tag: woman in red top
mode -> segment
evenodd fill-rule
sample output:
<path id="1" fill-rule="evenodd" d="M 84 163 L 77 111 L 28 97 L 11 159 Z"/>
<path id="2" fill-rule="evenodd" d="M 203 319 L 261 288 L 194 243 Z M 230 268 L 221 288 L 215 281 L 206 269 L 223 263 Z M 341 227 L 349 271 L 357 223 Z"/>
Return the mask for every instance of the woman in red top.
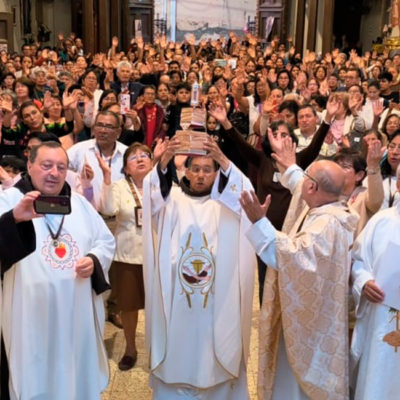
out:
<path id="1" fill-rule="evenodd" d="M 139 99 L 136 105 L 136 109 L 141 122 L 142 129 L 144 134 L 144 141 L 143 143 L 152 148 L 155 141 L 159 137 L 163 138 L 165 136 L 165 132 L 162 127 L 164 119 L 164 112 L 162 108 L 155 103 L 156 95 L 156 90 L 154 86 L 148 84 L 143 90 L 143 94 L 142 99 Z"/>

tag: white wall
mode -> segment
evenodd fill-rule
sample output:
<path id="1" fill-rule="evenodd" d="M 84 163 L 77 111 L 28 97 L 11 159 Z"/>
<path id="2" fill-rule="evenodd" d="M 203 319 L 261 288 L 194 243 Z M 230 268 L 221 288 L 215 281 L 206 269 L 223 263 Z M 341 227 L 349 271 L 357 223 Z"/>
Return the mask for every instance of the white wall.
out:
<path id="1" fill-rule="evenodd" d="M 176 0 L 177 11 L 176 34 L 176 40 L 183 40 L 184 36 L 191 33 L 195 34 L 196 38 L 207 37 L 213 37 L 217 38 L 221 34 L 227 37 L 229 30 L 234 30 L 242 34 L 244 29 L 247 24 L 248 16 L 253 20 L 256 13 L 257 0 Z M 166 0 L 155 0 L 155 16 L 158 12 L 160 16 L 163 14 L 163 8 Z M 170 12 L 170 7 L 167 7 L 167 29 L 170 30 L 171 17 Z"/>

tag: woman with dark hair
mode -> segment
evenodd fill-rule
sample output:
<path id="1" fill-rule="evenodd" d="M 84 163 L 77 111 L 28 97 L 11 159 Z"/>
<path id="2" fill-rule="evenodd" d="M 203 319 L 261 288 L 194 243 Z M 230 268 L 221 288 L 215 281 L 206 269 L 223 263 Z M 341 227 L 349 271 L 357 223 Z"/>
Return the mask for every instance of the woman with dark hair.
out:
<path id="1" fill-rule="evenodd" d="M 381 209 L 394 206 L 399 203 L 400 199 L 400 194 L 397 190 L 396 182 L 397 184 L 396 173 L 397 169 L 400 163 L 400 130 L 398 130 L 390 137 L 389 141 L 387 155 L 383 160 L 381 164 L 381 171 L 383 179 L 384 195 L 384 200 Z"/>
<path id="2" fill-rule="evenodd" d="M 60 132 L 65 131 L 66 135 L 60 135 L 60 141 L 65 151 L 75 143 L 75 137 L 83 130 L 84 126 L 81 116 L 77 108 L 77 100 L 76 96 L 64 96 L 64 103 L 57 95 L 51 95 L 46 93 L 44 99 L 44 110 L 45 116 L 44 121 L 46 132 Z"/>
<path id="3" fill-rule="evenodd" d="M 156 104 L 158 104 L 163 110 L 165 114 L 168 107 L 171 103 L 171 95 L 170 90 L 167 84 L 163 83 L 160 83 L 157 88 L 157 93 Z"/>
<path id="4" fill-rule="evenodd" d="M 148 147 L 152 148 L 157 138 L 162 138 L 165 136 L 165 132 L 163 128 L 164 116 L 164 110 L 156 102 L 156 88 L 152 85 L 148 85 L 143 88 L 143 103 L 137 103 L 135 107 L 138 116 L 140 120 L 142 129 L 144 136 L 144 142 Z"/>
<path id="5" fill-rule="evenodd" d="M 392 136 L 400 127 L 400 118 L 399 114 L 391 113 L 385 119 L 383 123 L 381 131 L 385 136 L 386 140 L 390 140 Z"/>
<path id="6" fill-rule="evenodd" d="M 85 126 L 89 129 L 93 126 L 95 118 L 97 114 L 99 101 L 103 91 L 99 87 L 99 75 L 98 71 L 93 69 L 89 69 L 82 75 L 80 79 L 82 86 L 82 91 L 84 92 L 85 96 L 84 95 L 85 110 L 83 118 Z"/>
<path id="7" fill-rule="evenodd" d="M 135 340 L 138 317 L 138 311 L 144 308 L 144 296 L 142 244 L 142 191 L 144 178 L 152 167 L 152 154 L 150 148 L 140 143 L 135 143 L 126 149 L 123 158 L 123 170 L 126 177 L 111 184 L 111 170 L 108 164 L 99 155 L 97 158 L 104 177 L 102 192 L 99 207 L 99 211 L 105 215 L 116 215 L 116 228 L 115 232 L 116 248 L 114 259 L 114 267 L 116 271 L 117 303 L 120 310 L 126 343 L 124 354 L 118 364 L 119 369 L 124 371 L 130 369 L 135 365 L 137 358 L 137 352 Z"/>
<path id="8" fill-rule="evenodd" d="M 28 101 L 31 101 L 33 98 L 34 89 L 34 85 L 33 81 L 26 77 L 21 77 L 16 80 L 15 85 L 15 91 L 18 101 L 18 105 L 20 105 Z M 41 104 L 41 103 L 35 100 L 35 104 L 37 104 L 39 108 Z"/>
<path id="9" fill-rule="evenodd" d="M 299 104 L 294 100 L 284 100 L 280 105 L 278 109 L 278 111 L 283 120 L 291 125 L 293 129 L 297 128 L 297 115 L 299 108 Z"/>
<path id="10" fill-rule="evenodd" d="M 257 78 L 255 85 L 255 94 L 245 97 L 243 96 L 244 92 L 243 84 L 239 83 L 234 83 L 234 87 L 233 94 L 234 98 L 239 105 L 239 110 L 245 114 L 249 114 L 249 132 L 245 132 L 250 136 L 254 133 L 254 125 L 257 121 L 261 113 L 262 103 L 266 100 L 270 93 L 270 88 L 267 82 L 264 78 Z"/>
<path id="11" fill-rule="evenodd" d="M 290 73 L 286 70 L 280 70 L 277 75 L 276 83 L 278 87 L 282 89 L 285 95 L 286 94 L 291 93 L 293 89 L 293 84 L 292 79 Z"/>
<path id="12" fill-rule="evenodd" d="M 1 137 L 2 154 L 12 154 L 21 157 L 28 140 L 31 132 L 46 132 L 53 133 L 58 137 L 63 137 L 73 130 L 73 116 L 67 123 L 68 130 L 58 125 L 45 125 L 43 113 L 35 103 L 31 101 L 29 101 L 22 104 L 19 110 L 18 115 L 20 123 L 18 123 L 16 127 L 11 127 L 12 109 L 6 104 L 2 103 L 2 110 L 4 114 L 2 128 L 2 139 Z"/>
<path id="13" fill-rule="evenodd" d="M 327 72 L 326 68 L 322 65 L 320 65 L 316 67 L 314 74 L 315 79 L 317 80 L 320 85 L 327 79 Z"/>
<path id="14" fill-rule="evenodd" d="M 10 72 L 8 72 L 4 74 L 1 81 L 1 87 L 2 89 L 6 89 L 14 91 L 15 87 L 16 78 L 14 74 Z"/>
<path id="15" fill-rule="evenodd" d="M 103 91 L 99 99 L 98 106 L 98 110 L 102 110 L 103 108 L 109 104 L 118 102 L 118 96 L 114 90 L 110 89 L 107 89 Z"/>

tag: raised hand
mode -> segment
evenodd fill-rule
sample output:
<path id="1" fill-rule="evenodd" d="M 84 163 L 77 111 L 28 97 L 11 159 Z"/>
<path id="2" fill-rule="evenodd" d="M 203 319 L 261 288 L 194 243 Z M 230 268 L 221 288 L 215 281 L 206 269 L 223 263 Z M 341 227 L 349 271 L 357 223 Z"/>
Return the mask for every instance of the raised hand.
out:
<path id="1" fill-rule="evenodd" d="M 87 184 L 92 181 L 92 180 L 94 177 L 94 172 L 90 165 L 85 161 L 80 176 L 82 181 L 85 181 L 86 185 Z"/>
<path id="2" fill-rule="evenodd" d="M 191 35 L 189 35 L 188 41 L 189 45 L 194 46 L 195 46 L 195 37 L 192 33 Z"/>
<path id="3" fill-rule="evenodd" d="M 43 107 L 48 110 L 53 104 L 53 99 L 50 92 L 48 91 L 46 91 L 44 95 L 43 102 Z"/>
<path id="4" fill-rule="evenodd" d="M 167 142 L 164 153 L 161 156 L 160 163 L 160 167 L 163 171 L 166 167 L 167 169 L 168 164 L 174 156 L 176 151 L 178 150 L 181 144 L 179 140 L 174 136 L 174 137 L 168 140 L 167 138 L 165 139 Z"/>
<path id="5" fill-rule="evenodd" d="M 38 191 L 32 191 L 25 194 L 24 196 L 14 208 L 13 211 L 13 216 L 16 223 L 33 220 L 31 219 L 35 218 L 42 217 L 42 215 L 36 213 L 34 209 L 34 201 L 42 194 Z"/>
<path id="6" fill-rule="evenodd" d="M 160 45 L 161 49 L 165 50 L 167 47 L 167 43 L 166 36 L 164 35 L 162 35 L 160 39 Z"/>
<path id="7" fill-rule="evenodd" d="M 268 131 L 268 136 L 273 152 L 271 156 L 277 163 L 278 168 L 281 173 L 284 173 L 291 165 L 296 164 L 296 145 L 289 136 L 283 138 L 279 135 L 274 136 L 274 135 L 270 129 Z"/>
<path id="8" fill-rule="evenodd" d="M 167 136 L 164 141 L 162 138 L 160 138 L 156 139 L 156 144 L 153 151 L 153 164 L 156 164 L 160 159 L 162 155 L 166 150 L 169 139 Z"/>
<path id="9" fill-rule="evenodd" d="M 380 162 L 385 152 L 386 148 L 387 147 L 382 147 L 381 142 L 378 140 L 373 140 L 368 143 L 368 148 L 366 162 L 367 160 L 367 167 L 373 169 L 378 169 L 380 165 Z"/>
<path id="10" fill-rule="evenodd" d="M 100 168 L 102 171 L 104 179 L 104 183 L 107 185 L 111 184 L 111 168 L 108 164 L 101 156 L 97 151 L 95 154 Z"/>
<path id="11" fill-rule="evenodd" d="M 363 101 L 363 97 L 361 94 L 357 93 L 356 93 L 349 97 L 349 108 L 352 112 L 356 111 L 360 109 Z"/>
<path id="12" fill-rule="evenodd" d="M 277 75 L 275 71 L 272 69 L 270 69 L 268 73 L 268 79 L 271 83 L 275 83 L 277 79 Z"/>
<path id="13" fill-rule="evenodd" d="M 8 97 L 1 97 L 0 100 L 0 108 L 3 112 L 4 113 L 12 113 L 13 109 L 12 102 Z"/>
<path id="14" fill-rule="evenodd" d="M 209 110 L 208 110 L 210 115 L 214 118 L 220 123 L 223 124 L 227 121 L 227 114 L 226 109 L 222 104 L 214 103 L 210 105 Z"/>
<path id="15" fill-rule="evenodd" d="M 268 210 L 269 206 L 271 202 L 271 195 L 267 196 L 265 201 L 262 205 L 259 201 L 254 191 L 252 189 L 250 192 L 246 191 L 242 192 L 240 200 L 240 203 L 248 218 L 253 224 L 265 216 Z"/>
<path id="16" fill-rule="evenodd" d="M 65 110 L 70 109 L 74 109 L 74 103 L 76 103 L 77 103 L 77 96 L 72 94 L 64 96 L 62 102 L 63 103 L 63 107 Z M 46 92 L 45 97 L 47 93 L 49 93 L 50 92 Z M 75 104 L 75 108 L 76 108 L 76 104 Z"/>
<path id="17" fill-rule="evenodd" d="M 332 94 L 329 98 L 326 107 L 326 111 L 325 119 L 326 119 L 329 124 L 331 120 L 338 112 L 342 103 L 342 102 L 341 98 L 337 95 L 336 94 Z"/>
<path id="18" fill-rule="evenodd" d="M 377 100 L 372 102 L 372 105 L 374 116 L 375 117 L 377 118 L 383 113 L 384 109 L 383 103 L 379 100 Z"/>
<path id="19" fill-rule="evenodd" d="M 262 104 L 262 113 L 264 114 L 268 114 L 277 113 L 278 109 L 278 104 L 270 97 L 269 96 Z"/>
<path id="20" fill-rule="evenodd" d="M 228 158 L 223 154 L 217 143 L 214 139 L 210 138 L 210 139 L 204 142 L 203 145 L 203 149 L 207 151 L 207 155 L 217 162 L 225 172 L 229 168 L 230 162 Z"/>

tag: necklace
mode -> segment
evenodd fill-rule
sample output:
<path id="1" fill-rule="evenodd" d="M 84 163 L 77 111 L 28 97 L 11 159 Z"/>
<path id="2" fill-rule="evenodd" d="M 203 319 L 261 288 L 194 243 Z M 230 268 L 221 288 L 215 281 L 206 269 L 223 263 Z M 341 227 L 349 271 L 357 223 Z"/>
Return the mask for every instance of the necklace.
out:
<path id="1" fill-rule="evenodd" d="M 59 243 L 58 238 L 59 237 L 63 226 L 65 215 L 63 215 L 61 222 L 56 233 L 54 233 L 50 227 L 50 226 L 46 220 L 45 221 L 47 227 L 49 232 L 52 239 L 52 243 L 53 247 L 57 248 Z"/>
<path id="2" fill-rule="evenodd" d="M 156 116 L 156 107 L 154 104 L 151 109 L 149 106 L 148 110 L 147 114 L 146 112 L 147 121 L 150 122 L 154 120 Z"/>

